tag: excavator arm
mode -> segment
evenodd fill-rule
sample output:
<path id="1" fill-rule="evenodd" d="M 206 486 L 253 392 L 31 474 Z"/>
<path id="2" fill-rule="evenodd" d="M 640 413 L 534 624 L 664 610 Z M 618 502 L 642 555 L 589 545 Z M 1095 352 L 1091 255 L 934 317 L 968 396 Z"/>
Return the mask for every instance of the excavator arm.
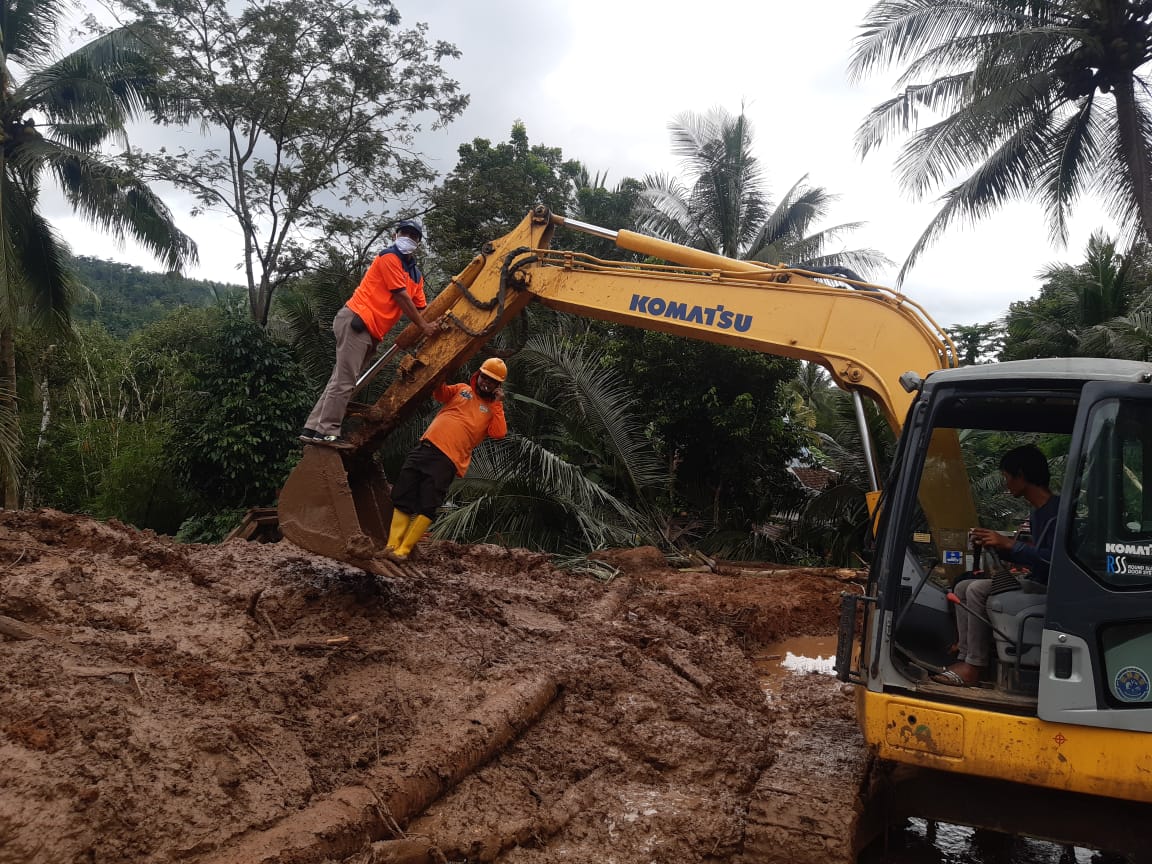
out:
<path id="1" fill-rule="evenodd" d="M 570 220 L 538 207 L 508 234 L 492 242 L 432 301 L 424 316 L 440 325 L 440 333 L 424 340 L 414 324 L 402 331 L 392 351 L 409 351 L 400 361 L 392 384 L 372 406 L 362 412 L 348 453 L 310 446 L 285 485 L 278 508 L 284 536 L 313 551 L 349 561 L 371 557 L 372 541 L 386 538 L 390 513 L 386 482 L 371 457 L 383 439 L 429 398 L 437 382 L 471 358 L 528 303 L 536 300 L 563 312 L 819 363 L 843 389 L 870 394 L 897 433 L 912 398 L 897 382 L 909 370 L 921 375 L 954 364 L 955 351 L 948 337 L 917 304 L 891 290 L 838 277 L 832 286 L 810 271 L 731 259 L 628 231 L 610 231 Z M 554 230 L 561 225 L 612 239 L 619 248 L 672 264 L 614 262 L 550 248 Z M 946 494 L 934 508 L 956 506 Z M 974 524 L 953 513 L 949 524 Z"/>

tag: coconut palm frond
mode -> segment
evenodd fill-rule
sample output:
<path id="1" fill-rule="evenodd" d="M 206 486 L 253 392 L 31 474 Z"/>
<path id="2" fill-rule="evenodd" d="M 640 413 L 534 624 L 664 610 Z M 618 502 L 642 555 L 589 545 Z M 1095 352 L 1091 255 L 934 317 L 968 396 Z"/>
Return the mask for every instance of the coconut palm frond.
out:
<path id="1" fill-rule="evenodd" d="M 79 47 L 71 53 L 49 65 L 34 69 L 14 92 L 12 102 L 18 107 L 34 107 L 48 118 L 49 124 L 59 123 L 99 124 L 105 129 L 105 137 L 121 132 L 128 121 L 140 116 L 148 110 L 166 107 L 166 102 L 156 84 L 159 67 L 155 60 L 154 47 L 142 39 L 137 29 L 125 27 L 109 32 Z"/>
<path id="2" fill-rule="evenodd" d="M 1069 2 L 1009 3 L 994 0 L 889 0 L 871 6 L 850 63 L 850 74 L 857 77 L 887 66 L 905 66 L 896 83 L 902 93 L 874 108 L 856 133 L 856 147 L 863 155 L 898 136 L 908 135 L 897 162 L 901 186 L 919 198 L 948 186 L 943 206 L 913 247 L 900 272 L 901 282 L 924 249 L 958 218 L 974 221 L 989 215 L 1009 200 L 1038 199 L 1045 209 L 1050 237 L 1063 244 L 1072 207 L 1086 192 L 1102 196 L 1126 243 L 1140 236 L 1152 240 L 1152 186 L 1149 182 L 1152 118 L 1145 67 L 1152 48 L 1147 9 L 1125 14 L 1086 13 L 1083 4 Z M 918 126 L 922 110 L 940 119 L 923 129 Z"/>
<path id="3" fill-rule="evenodd" d="M 658 174 L 645 176 L 638 201 L 637 222 L 639 230 L 676 243 L 697 248 L 709 248 L 700 244 L 707 242 L 695 227 L 687 192 L 676 178 Z"/>
<path id="4" fill-rule="evenodd" d="M 31 163 L 44 166 L 53 172 L 72 207 L 95 226 L 121 240 L 128 234 L 171 269 L 180 269 L 199 260 L 196 246 L 190 238 L 177 228 L 166 205 L 143 181 L 95 156 L 58 143 L 42 139 L 24 146 L 18 160 L 13 160 L 17 167 Z"/>
<path id="5" fill-rule="evenodd" d="M 70 329 L 69 312 L 76 286 L 68 268 L 68 250 L 53 227 L 35 208 L 36 197 L 19 177 L 5 176 L 0 183 L 7 247 L 4 259 L 12 262 L 7 283 L 11 295 L 3 300 L 7 314 L 0 313 L 0 322 L 13 323 L 19 318 L 34 327 L 50 332 L 57 338 L 65 337 Z"/>
<path id="6" fill-rule="evenodd" d="M 806 176 L 800 178 L 774 208 L 764 185 L 762 172 L 754 152 L 751 127 L 743 113 L 735 117 L 718 108 L 702 116 L 690 112 L 679 116 L 670 124 L 674 152 L 683 158 L 684 182 L 659 174 L 643 178 L 636 217 L 641 230 L 678 243 L 740 259 L 793 264 L 817 257 L 846 267 L 849 260 L 876 262 L 877 255 L 869 250 L 851 253 L 828 253 L 826 244 L 857 225 L 846 224 L 811 235 L 812 227 L 826 216 L 836 197 L 821 187 L 808 185 Z"/>
<path id="7" fill-rule="evenodd" d="M 6 3 L 2 32 L 4 54 L 24 67 L 33 68 L 50 59 L 56 47 L 58 27 L 65 15 L 71 11 L 73 5 L 65 0 L 14 0 Z"/>
<path id="8" fill-rule="evenodd" d="M 450 539 L 475 541 L 499 537 L 502 543 L 547 551 L 585 551 L 610 545 L 631 545 L 646 526 L 645 517 L 532 440 L 514 435 L 476 451 L 467 477 L 454 483 L 448 509 L 437 523 L 436 535 Z"/>
<path id="9" fill-rule="evenodd" d="M 597 443 L 595 449 L 605 449 L 633 496 L 642 499 L 648 490 L 664 486 L 668 479 L 663 463 L 645 442 L 642 430 L 631 411 L 632 395 L 625 382 L 596 355 L 573 349 L 554 333 L 530 338 L 516 358 L 535 374 L 545 376 L 556 390 L 555 404 L 565 419 L 570 436 L 577 440 L 588 438 Z"/>

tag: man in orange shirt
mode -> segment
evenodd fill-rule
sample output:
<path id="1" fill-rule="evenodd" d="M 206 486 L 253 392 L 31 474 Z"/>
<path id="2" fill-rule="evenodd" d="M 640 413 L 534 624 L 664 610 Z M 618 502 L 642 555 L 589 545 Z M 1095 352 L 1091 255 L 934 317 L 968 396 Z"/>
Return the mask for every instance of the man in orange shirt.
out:
<path id="1" fill-rule="evenodd" d="M 454 477 L 463 477 L 467 471 L 474 448 L 487 438 L 502 438 L 508 433 L 503 404 L 503 384 L 507 376 L 507 366 L 500 358 L 489 358 L 467 384 L 438 385 L 432 396 L 443 405 L 427 429 L 418 445 L 409 453 L 392 489 L 393 515 L 387 547 L 393 558 L 407 559 L 414 546 L 430 527 L 437 510 L 446 498 Z"/>
<path id="2" fill-rule="evenodd" d="M 341 435 L 342 421 L 357 380 L 383 338 L 403 315 L 418 326 L 428 337 L 438 331 L 422 317 L 420 310 L 426 308 L 423 278 L 415 259 L 415 253 L 422 239 L 422 227 L 414 220 L 405 220 L 397 224 L 393 245 L 386 248 L 375 258 L 353 295 L 334 317 L 332 329 L 336 339 L 336 362 L 329 381 L 308 418 L 300 438 L 306 443 L 346 449 L 351 446 Z"/>

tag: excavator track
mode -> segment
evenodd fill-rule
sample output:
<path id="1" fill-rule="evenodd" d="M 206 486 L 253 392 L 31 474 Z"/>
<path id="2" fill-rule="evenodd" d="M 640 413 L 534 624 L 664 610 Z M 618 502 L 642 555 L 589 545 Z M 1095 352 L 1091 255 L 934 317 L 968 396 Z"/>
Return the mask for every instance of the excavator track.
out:
<path id="1" fill-rule="evenodd" d="M 870 777 L 872 760 L 857 724 L 853 720 L 826 712 L 818 727 L 789 728 L 772 765 L 759 778 L 747 813 L 742 864 L 852 864 L 870 836 L 864 803 Z"/>

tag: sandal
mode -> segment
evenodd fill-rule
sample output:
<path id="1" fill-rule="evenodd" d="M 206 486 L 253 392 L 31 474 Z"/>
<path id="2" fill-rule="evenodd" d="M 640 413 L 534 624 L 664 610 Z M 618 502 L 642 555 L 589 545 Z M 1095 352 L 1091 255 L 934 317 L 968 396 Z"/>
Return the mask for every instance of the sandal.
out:
<path id="1" fill-rule="evenodd" d="M 956 672 L 950 669 L 946 669 L 941 672 L 930 677 L 933 682 L 950 686 L 961 687 L 969 687 L 975 685 L 970 684 L 961 676 Z"/>
<path id="2" fill-rule="evenodd" d="M 345 450 L 353 449 L 353 444 L 341 436 L 335 435 L 322 435 L 318 434 L 308 439 L 301 438 L 306 444 L 310 444 L 324 446 L 336 449 Z"/>

